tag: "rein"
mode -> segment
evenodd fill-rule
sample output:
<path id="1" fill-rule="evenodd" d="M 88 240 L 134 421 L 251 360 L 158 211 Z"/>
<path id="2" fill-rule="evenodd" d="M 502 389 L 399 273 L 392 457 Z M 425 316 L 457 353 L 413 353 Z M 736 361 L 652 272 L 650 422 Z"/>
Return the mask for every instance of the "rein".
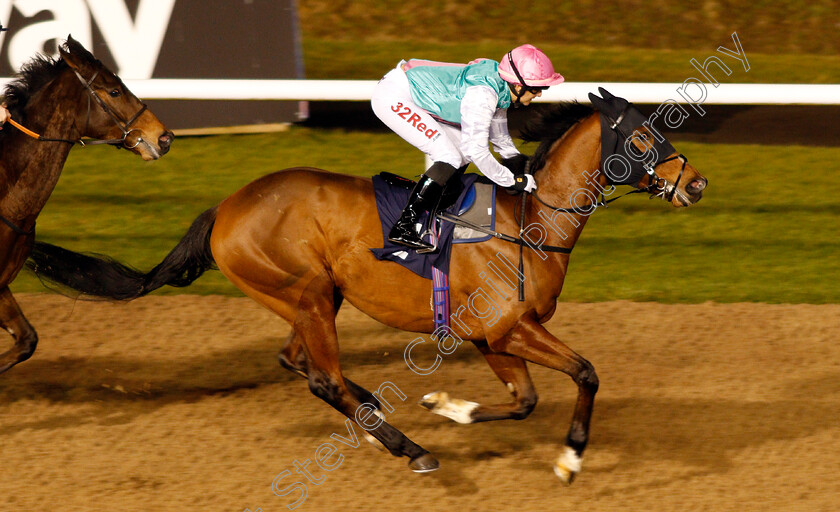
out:
<path id="1" fill-rule="evenodd" d="M 443 212 L 438 212 L 437 217 L 451 223 L 490 235 L 501 240 L 519 245 L 520 249 L 526 246 L 532 247 L 521 238 L 516 237 L 502 233 L 471 223 L 451 214 Z M 559 212 L 585 214 L 591 214 L 595 207 L 606 207 L 611 203 L 621 198 L 630 194 L 648 192 L 649 187 L 644 189 L 635 189 L 615 198 L 604 200 L 602 194 L 602 200 L 592 205 L 586 207 L 568 208 L 559 208 L 546 203 L 537 195 L 536 191 L 530 193 L 538 202 L 550 209 Z M 552 252 L 566 254 L 570 254 L 574 248 L 546 245 L 541 245 L 540 249 L 547 252 Z M 524 208 L 519 223 L 524 224 Z M 525 225 L 520 225 L 520 237 L 523 230 Z"/>
<path id="2" fill-rule="evenodd" d="M 537 195 L 536 191 L 530 193 L 532 194 L 537 201 L 551 210 L 564 213 L 573 213 L 586 215 L 591 214 L 594 209 L 600 207 L 606 208 L 611 203 L 629 194 L 642 193 L 648 192 L 649 187 L 642 189 L 635 189 L 625 193 L 620 196 L 607 200 L 603 200 L 603 194 L 600 195 L 602 199 L 598 202 L 584 207 L 564 208 L 556 207 L 545 202 Z"/>
<path id="3" fill-rule="evenodd" d="M 530 245 L 521 238 L 519 238 L 492 230 L 469 222 L 448 213 L 442 212 L 438 212 L 437 217 L 442 220 L 447 221 L 460 226 L 465 227 L 487 234 L 504 241 L 516 244 L 522 247 Z M 564 247 L 544 245 L 540 245 L 540 249 L 547 252 L 553 252 L 566 254 L 570 254 L 573 249 Z"/>
<path id="4" fill-rule="evenodd" d="M 83 85 L 88 93 L 88 103 L 85 128 L 87 128 L 90 116 L 91 107 L 90 98 L 94 98 L 103 111 L 111 118 L 114 123 L 123 133 L 123 137 L 118 139 L 103 139 L 90 141 L 86 143 L 81 139 L 75 140 L 60 138 L 49 138 L 27 128 L 10 117 L 8 118 L 8 122 L 25 134 L 39 141 L 50 142 L 64 142 L 73 145 L 77 143 L 84 147 L 88 145 L 106 144 L 133 149 L 143 142 L 142 137 L 138 137 L 136 142 L 132 145 L 126 144 L 126 140 L 131 133 L 139 130 L 135 128 L 130 128 L 133 123 L 147 110 L 147 106 L 144 102 L 141 109 L 130 118 L 127 122 L 123 123 L 110 106 L 96 94 L 91 85 L 99 73 L 98 69 L 89 80 L 85 80 L 78 71 L 72 69 L 76 76 Z"/>
<path id="5" fill-rule="evenodd" d="M 0 215 L 0 220 L 10 228 L 16 233 L 23 236 L 28 235 L 34 233 L 34 225 L 29 231 L 25 231 L 9 220 L 5 216 Z"/>
<path id="6" fill-rule="evenodd" d="M 687 165 L 687 158 L 680 153 L 662 160 L 653 164 L 645 163 L 644 169 L 650 177 L 649 186 L 642 188 L 636 188 L 617 197 L 605 201 L 602 190 L 599 200 L 592 204 L 582 207 L 571 207 L 567 208 L 557 207 L 547 203 L 540 198 L 536 191 L 531 193 L 540 204 L 556 212 L 570 213 L 588 215 L 600 207 L 606 208 L 611 203 L 630 194 L 641 193 L 650 193 L 650 198 L 659 197 L 670 202 L 678 192 L 678 187 Z M 525 209 L 528 192 L 522 196 L 522 209 L 518 220 L 520 225 L 519 238 L 479 226 L 447 213 L 437 213 L 437 217 L 448 222 L 490 235 L 501 240 L 519 245 L 519 270 L 520 276 L 524 276 L 523 262 L 523 252 L 525 244 L 536 251 L 532 244 L 526 243 L 522 237 L 525 225 Z M 611 154 L 615 154 L 621 136 L 625 141 L 630 138 L 621 125 L 631 107 L 629 103 L 614 120 L 602 111 L 601 114 L 610 122 L 608 127 L 617 135 L 615 143 L 616 147 Z M 683 164 L 676 180 L 672 185 L 667 179 L 659 177 L 655 171 L 658 166 L 680 158 Z M 574 248 L 540 245 L 539 249 L 543 251 L 565 254 L 570 254 Z M 524 279 L 520 277 L 518 285 L 520 302 L 524 302 Z M 517 76 L 521 80 L 518 72 L 514 65 L 513 69 Z M 680 193 L 680 200 L 685 201 L 684 196 Z M 510 54 L 508 56 L 513 64 Z M 673 148 L 669 143 L 668 147 Z"/>
<path id="7" fill-rule="evenodd" d="M 644 188 L 638 188 L 611 199 L 605 200 L 602 192 L 600 201 L 584 207 L 575 207 L 567 208 L 557 207 L 547 203 L 540 198 L 536 191 L 529 193 L 542 205 L 556 212 L 570 213 L 588 215 L 601 206 L 605 208 L 611 203 L 630 194 L 643 193 L 649 193 L 651 198 L 658 197 L 668 201 L 672 201 L 685 170 L 687 159 L 684 155 L 678 154 L 665 159 L 649 167 L 647 171 L 650 176 L 650 184 Z M 522 251 L 526 245 L 535 250 L 532 245 L 523 240 L 525 208 L 524 209 L 527 193 L 523 197 L 520 221 L 520 236 L 516 237 L 502 233 L 471 223 L 451 214 L 443 212 L 436 213 L 439 219 L 489 235 L 501 240 L 520 246 L 520 273 L 522 262 Z M 659 177 L 654 170 L 660 165 L 680 158 L 683 164 L 677 179 L 672 185 L 668 180 Z M 540 245 L 540 250 L 547 252 L 570 254 L 574 248 L 546 245 Z M 619 126 L 625 115 L 626 111 L 621 113 L 617 120 L 612 120 L 610 128 L 627 137 Z M 520 301 L 523 300 L 524 289 L 520 281 Z"/>

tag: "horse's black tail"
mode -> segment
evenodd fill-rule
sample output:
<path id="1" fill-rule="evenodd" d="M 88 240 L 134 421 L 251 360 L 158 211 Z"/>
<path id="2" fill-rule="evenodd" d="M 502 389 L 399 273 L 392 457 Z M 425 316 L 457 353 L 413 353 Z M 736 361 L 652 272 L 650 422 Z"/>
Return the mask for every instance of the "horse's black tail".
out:
<path id="1" fill-rule="evenodd" d="M 146 273 L 125 265 L 107 256 L 81 254 L 46 243 L 37 241 L 25 265 L 41 279 L 94 297 L 122 300 L 129 300 L 143 296 L 165 285 L 180 287 L 188 286 L 206 271 L 215 265 L 209 243 L 218 208 L 213 207 L 200 215 L 193 223 L 183 238 L 162 262 Z"/>

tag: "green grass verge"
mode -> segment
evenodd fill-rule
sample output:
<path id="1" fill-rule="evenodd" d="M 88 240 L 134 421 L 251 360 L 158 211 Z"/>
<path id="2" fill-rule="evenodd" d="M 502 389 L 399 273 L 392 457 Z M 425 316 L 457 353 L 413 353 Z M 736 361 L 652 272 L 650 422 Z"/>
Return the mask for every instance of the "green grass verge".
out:
<path id="1" fill-rule="evenodd" d="M 379 79 L 402 59 L 419 58 L 449 62 L 468 62 L 480 56 L 498 60 L 512 47 L 510 43 L 495 41 L 444 43 L 416 41 L 345 41 L 307 37 L 303 39 L 306 77 L 313 79 Z M 702 50 L 680 50 L 585 46 L 581 45 L 540 44 L 541 48 L 550 56 L 557 69 L 570 81 L 619 82 L 682 82 L 691 76 L 703 79 L 689 61 L 693 58 L 702 64 L 708 56 L 715 55 L 717 46 L 726 41 L 714 41 Z M 749 72 L 735 59 L 717 54 L 730 68 L 733 74 L 727 76 L 713 65 L 711 69 L 720 83 L 840 83 L 840 57 L 832 55 L 763 54 L 750 51 L 747 46 L 745 50 L 750 66 Z"/>
<path id="2" fill-rule="evenodd" d="M 838 55 L 840 51 L 840 40 L 837 36 L 837 20 L 838 8 L 836 0 L 706 0 L 700 2 L 617 0 L 577 0 L 573 2 L 559 2 L 555 0 L 529 0 L 525 2 L 489 2 L 478 0 L 380 0 L 374 2 L 360 2 L 352 0 L 308 0 L 298 3 L 302 30 L 305 36 L 357 42 L 368 41 L 386 42 L 395 40 L 476 42 L 490 40 L 505 41 L 513 47 L 526 41 L 541 47 L 548 43 L 659 49 L 713 49 L 731 39 L 729 35 L 736 31 L 746 52 Z"/>
<path id="3" fill-rule="evenodd" d="M 622 299 L 671 302 L 734 301 L 840 303 L 840 238 L 840 200 L 835 192 L 840 186 L 840 148 L 715 145 L 682 142 L 676 145 L 711 182 L 705 198 L 695 207 L 680 210 L 634 195 L 593 216 L 575 250 L 561 301 L 597 301 Z M 423 167 L 423 156 L 393 134 L 316 130 L 294 126 L 288 133 L 185 138 L 176 140 L 171 153 L 158 162 L 144 162 L 125 152 L 99 148 L 73 149 L 58 187 L 38 221 L 38 239 L 79 251 L 103 253 L 145 270 L 159 262 L 174 246 L 197 215 L 253 179 L 281 168 L 308 165 L 365 177 L 386 169 L 406 176 L 417 175 Z M 187 289 L 166 288 L 154 293 L 239 294 L 218 271 L 210 271 Z M 18 292 L 43 291 L 43 285 L 23 271 L 11 288 Z M 534 145 L 523 148 L 533 153 Z"/>

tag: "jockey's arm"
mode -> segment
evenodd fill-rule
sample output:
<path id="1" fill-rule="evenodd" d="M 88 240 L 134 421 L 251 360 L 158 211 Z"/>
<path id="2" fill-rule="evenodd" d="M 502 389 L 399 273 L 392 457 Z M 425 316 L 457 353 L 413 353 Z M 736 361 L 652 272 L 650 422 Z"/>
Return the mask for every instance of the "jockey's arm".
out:
<path id="1" fill-rule="evenodd" d="M 521 154 L 516 147 L 509 133 L 508 124 L 507 113 L 506 109 L 497 108 L 491 122 L 489 134 L 489 141 L 492 143 L 495 150 L 503 159 L 509 159 L 517 156 Z"/>
<path id="2" fill-rule="evenodd" d="M 519 154 L 512 140 L 507 132 L 507 122 L 504 110 L 496 108 L 498 98 L 495 92 L 491 88 L 483 86 L 474 86 L 468 88 L 461 103 L 461 150 L 466 157 L 477 166 L 482 173 L 497 184 L 503 187 L 511 187 L 515 183 L 513 173 L 496 160 L 488 148 L 490 140 L 503 158 L 509 158 Z"/>

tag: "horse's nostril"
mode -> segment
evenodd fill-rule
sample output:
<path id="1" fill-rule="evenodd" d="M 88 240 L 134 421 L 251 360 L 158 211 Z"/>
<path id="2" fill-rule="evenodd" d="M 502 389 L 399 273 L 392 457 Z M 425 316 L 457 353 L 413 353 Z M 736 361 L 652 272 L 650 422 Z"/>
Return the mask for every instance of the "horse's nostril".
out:
<path id="1" fill-rule="evenodd" d="M 687 188 L 688 188 L 690 192 L 697 193 L 702 192 L 706 188 L 707 184 L 707 180 L 702 178 L 700 179 L 694 180 L 689 183 Z"/>
<path id="2" fill-rule="evenodd" d="M 171 132 L 168 132 L 163 135 L 159 137 L 158 142 L 160 147 L 163 148 L 168 148 L 170 145 L 174 136 Z"/>

